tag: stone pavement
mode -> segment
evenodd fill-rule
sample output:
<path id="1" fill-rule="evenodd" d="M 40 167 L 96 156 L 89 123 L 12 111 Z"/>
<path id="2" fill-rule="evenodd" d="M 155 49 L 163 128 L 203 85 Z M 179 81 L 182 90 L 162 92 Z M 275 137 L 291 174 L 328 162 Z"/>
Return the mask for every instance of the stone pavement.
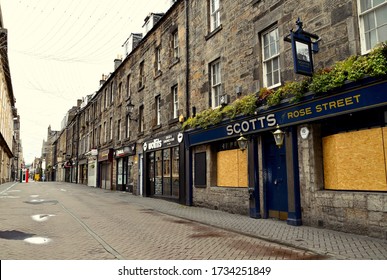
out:
<path id="1" fill-rule="evenodd" d="M 249 217 L 210 209 L 195 207 L 191 207 L 160 199 L 141 197 L 126 193 L 115 193 L 123 200 L 139 204 L 155 211 L 174 216 L 194 221 L 258 238 L 273 242 L 306 250 L 335 259 L 342 259 L 357 260 L 364 259 L 369 260 L 374 259 L 383 260 L 387 260 L 387 240 L 378 239 L 365 236 L 352 234 L 331 230 L 306 226 L 291 226 L 282 221 L 267 219 L 253 219 Z"/>
<path id="2" fill-rule="evenodd" d="M 310 251 L 327 257 L 331 259 L 365 259 L 369 260 L 374 259 L 387 260 L 387 240 L 377 239 L 369 237 L 324 229 L 305 226 L 289 226 L 285 222 L 267 219 L 253 219 L 249 217 L 204 208 L 184 206 L 176 203 L 160 199 L 141 197 L 123 192 L 112 192 L 105 190 L 87 187 L 82 185 L 71 184 L 72 187 L 87 188 L 101 195 L 109 196 L 121 201 L 140 206 L 146 210 L 153 211 L 208 225 L 265 240 L 292 247 Z M 14 183 L 0 184 L 0 194 L 13 184 Z"/>

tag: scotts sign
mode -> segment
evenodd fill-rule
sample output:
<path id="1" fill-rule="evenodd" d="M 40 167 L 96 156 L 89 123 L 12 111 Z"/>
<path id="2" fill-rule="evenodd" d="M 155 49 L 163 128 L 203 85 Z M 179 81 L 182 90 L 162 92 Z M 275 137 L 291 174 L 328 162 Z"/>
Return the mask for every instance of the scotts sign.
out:
<path id="1" fill-rule="evenodd" d="M 381 106 L 387 105 L 387 81 L 377 83 L 334 95 L 314 99 L 292 106 L 288 106 L 265 114 L 257 115 L 251 118 L 246 118 L 239 121 L 230 122 L 226 124 L 203 130 L 195 130 L 188 133 L 188 139 L 187 144 L 191 146 L 227 138 L 239 136 L 241 133 L 245 135 L 274 129 L 276 125 L 285 126 L 298 124 L 330 117 Z"/>
<path id="2" fill-rule="evenodd" d="M 183 134 L 179 132 L 180 133 L 168 134 L 168 135 L 157 138 L 155 138 L 149 141 L 144 142 L 143 147 L 144 152 L 160 149 L 166 148 L 170 146 L 174 146 L 177 145 L 183 141 Z"/>

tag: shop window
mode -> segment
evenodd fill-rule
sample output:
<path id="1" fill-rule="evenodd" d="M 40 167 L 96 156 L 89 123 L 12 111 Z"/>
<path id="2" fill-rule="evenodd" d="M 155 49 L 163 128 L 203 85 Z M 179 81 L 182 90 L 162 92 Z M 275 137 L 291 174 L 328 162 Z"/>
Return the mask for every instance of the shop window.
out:
<path id="1" fill-rule="evenodd" d="M 154 152 L 148 153 L 148 173 L 150 185 L 150 189 L 151 195 L 154 195 L 179 198 L 179 147 L 170 148 L 161 150 Z"/>
<path id="2" fill-rule="evenodd" d="M 322 138 L 323 154 L 324 178 L 324 183 L 325 189 L 334 190 L 374 191 L 387 191 L 386 172 L 387 160 L 387 128 L 378 128 L 364 129 L 356 131 L 346 132 L 339 133 L 327 136 Z"/>
<path id="3" fill-rule="evenodd" d="M 180 183 L 179 176 L 179 151 L 180 153 L 179 147 L 175 147 L 171 149 L 172 153 L 172 196 L 175 197 L 179 197 L 179 187 Z"/>
<path id="4" fill-rule="evenodd" d="M 162 172 L 162 150 L 155 152 L 155 195 L 161 195 L 163 194 L 162 189 L 163 191 L 162 185 L 163 187 L 162 181 L 163 183 Z"/>
<path id="5" fill-rule="evenodd" d="M 362 52 L 363 54 L 368 52 L 379 43 L 383 42 L 387 40 L 387 0 L 358 0 L 359 4 L 359 21 Z"/>
<path id="6" fill-rule="evenodd" d="M 163 152 L 163 195 L 170 196 L 171 194 L 171 166 L 170 155 L 170 151 L 169 149 L 165 149 Z"/>
<path id="7" fill-rule="evenodd" d="M 194 183 L 195 187 L 206 187 L 207 183 L 206 164 L 206 152 L 200 152 L 195 154 L 194 161 L 194 172 L 195 176 Z"/>

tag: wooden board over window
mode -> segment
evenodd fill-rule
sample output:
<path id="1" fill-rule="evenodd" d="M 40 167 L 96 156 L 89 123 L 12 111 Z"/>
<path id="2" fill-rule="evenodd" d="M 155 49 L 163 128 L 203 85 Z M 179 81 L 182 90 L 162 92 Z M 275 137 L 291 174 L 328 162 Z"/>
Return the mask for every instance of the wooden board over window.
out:
<path id="1" fill-rule="evenodd" d="M 247 162 L 248 164 L 247 155 L 247 151 L 243 151 L 243 152 L 238 149 L 231 150 L 221 151 L 217 153 L 217 186 L 226 187 L 248 187 L 248 173 Z"/>
<path id="2" fill-rule="evenodd" d="M 325 189 L 338 190 L 375 191 L 387 191 L 386 173 L 387 141 L 387 128 L 375 128 L 351 132 L 335 134 L 323 138 L 323 151 L 324 177 Z"/>

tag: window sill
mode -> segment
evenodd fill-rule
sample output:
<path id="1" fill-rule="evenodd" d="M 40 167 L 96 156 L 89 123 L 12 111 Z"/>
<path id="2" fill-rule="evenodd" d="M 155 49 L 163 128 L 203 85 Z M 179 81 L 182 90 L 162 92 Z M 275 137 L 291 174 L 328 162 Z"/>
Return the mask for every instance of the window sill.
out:
<path id="1" fill-rule="evenodd" d="M 157 70 L 155 74 L 154 80 L 155 80 L 161 76 L 162 76 L 162 71 L 161 70 Z"/>
<path id="2" fill-rule="evenodd" d="M 178 117 L 170 120 L 169 119 L 168 125 L 173 125 L 179 122 L 179 118 Z"/>
<path id="3" fill-rule="evenodd" d="M 171 68 L 180 62 L 180 58 L 173 58 L 170 66 L 168 67 Z"/>
<path id="4" fill-rule="evenodd" d="M 156 125 L 152 127 L 152 130 L 155 131 L 161 128 L 163 126 L 159 125 Z"/>
<path id="5" fill-rule="evenodd" d="M 143 86 L 139 86 L 138 91 L 138 92 L 142 91 L 145 87 L 145 85 L 141 85 Z"/>
<path id="6" fill-rule="evenodd" d="M 218 27 L 205 36 L 205 40 L 207 41 L 208 40 L 218 33 L 218 32 L 222 30 L 222 25 L 219 25 Z"/>

